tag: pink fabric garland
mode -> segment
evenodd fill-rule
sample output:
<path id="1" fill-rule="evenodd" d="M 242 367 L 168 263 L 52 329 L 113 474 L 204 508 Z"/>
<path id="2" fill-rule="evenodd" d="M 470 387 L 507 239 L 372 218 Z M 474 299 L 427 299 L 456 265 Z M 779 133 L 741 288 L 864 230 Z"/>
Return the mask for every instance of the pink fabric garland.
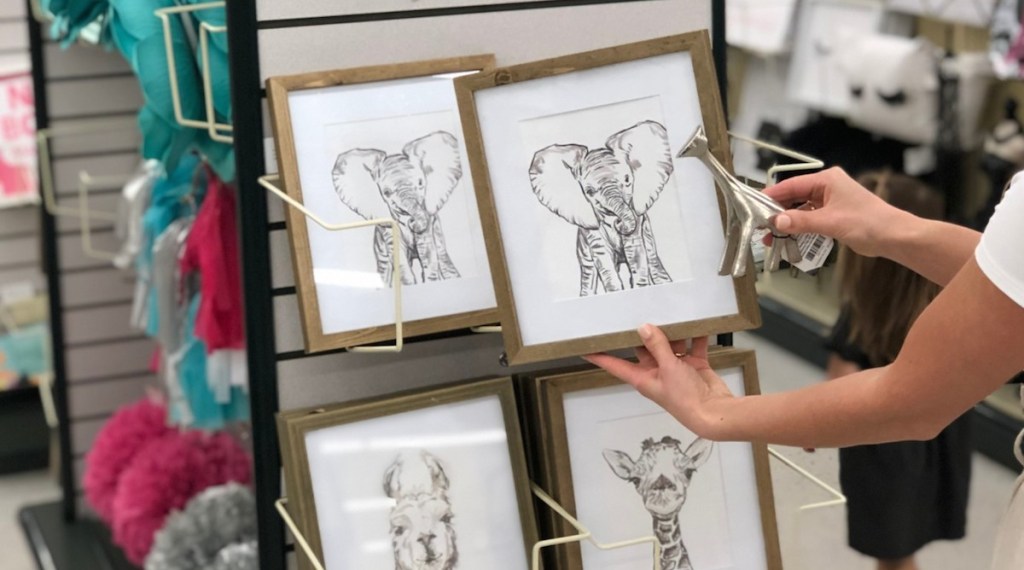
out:
<path id="1" fill-rule="evenodd" d="M 172 510 L 181 510 L 192 497 L 209 487 L 230 482 L 249 484 L 251 480 L 251 469 L 249 456 L 229 434 L 208 435 L 200 432 L 172 433 L 153 441 L 140 450 L 122 475 L 114 498 L 112 527 L 114 542 L 122 548 L 130 561 L 138 565 L 142 564 L 152 547 L 155 533 L 162 527 L 165 519 Z"/>

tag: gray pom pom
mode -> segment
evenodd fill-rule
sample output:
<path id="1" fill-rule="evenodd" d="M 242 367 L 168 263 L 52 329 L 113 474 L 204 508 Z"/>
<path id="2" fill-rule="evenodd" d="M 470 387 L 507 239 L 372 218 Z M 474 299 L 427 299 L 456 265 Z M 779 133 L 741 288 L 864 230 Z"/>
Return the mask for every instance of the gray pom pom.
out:
<path id="1" fill-rule="evenodd" d="M 254 540 L 248 542 L 232 544 L 221 550 L 211 570 L 258 570 L 259 566 L 257 544 Z"/>
<path id="2" fill-rule="evenodd" d="M 255 502 L 251 489 L 236 483 L 209 488 L 190 500 L 183 511 L 177 511 L 168 516 L 162 529 L 156 533 L 153 548 L 145 562 L 145 570 L 205 570 L 211 568 L 224 548 L 236 544 L 255 541 L 257 534 Z"/>

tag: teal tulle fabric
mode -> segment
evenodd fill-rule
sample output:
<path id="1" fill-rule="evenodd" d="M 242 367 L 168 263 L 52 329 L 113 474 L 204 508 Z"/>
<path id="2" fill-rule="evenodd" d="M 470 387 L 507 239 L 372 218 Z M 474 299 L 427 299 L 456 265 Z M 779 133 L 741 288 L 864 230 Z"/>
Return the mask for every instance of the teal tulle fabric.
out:
<path id="1" fill-rule="evenodd" d="M 145 102 L 137 118 L 143 142 L 143 158 L 160 160 L 168 172 L 175 170 L 184 155 L 192 149 L 204 156 L 221 179 L 229 182 L 235 180 L 235 166 L 232 146 L 212 139 L 206 130 L 179 125 L 175 114 L 162 21 L 155 14 L 156 10 L 177 5 L 173 0 L 42 0 L 42 7 L 53 15 L 52 34 L 66 46 L 80 38 L 84 29 L 96 22 L 101 24 L 100 42 L 120 51 L 138 78 Z M 192 12 L 185 16 L 173 15 L 168 18 L 174 56 L 182 118 L 200 121 L 206 121 L 206 109 L 201 72 L 201 58 L 198 41 L 193 45 L 185 26 L 194 32 L 191 38 L 198 38 L 199 22 L 222 26 L 226 20 L 224 7 Z M 230 82 L 226 33 L 214 33 L 209 36 L 209 50 L 212 96 L 216 122 L 231 123 Z M 187 0 L 184 4 L 198 4 L 197 0 Z"/>

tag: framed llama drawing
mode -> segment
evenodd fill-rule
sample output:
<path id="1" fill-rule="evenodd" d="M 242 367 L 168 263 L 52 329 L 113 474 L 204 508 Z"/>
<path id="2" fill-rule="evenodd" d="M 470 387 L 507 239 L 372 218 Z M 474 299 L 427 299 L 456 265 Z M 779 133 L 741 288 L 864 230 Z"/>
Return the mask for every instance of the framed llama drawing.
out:
<path id="1" fill-rule="evenodd" d="M 307 352 L 315 352 L 394 339 L 395 302 L 392 288 L 396 271 L 400 277 L 405 335 L 415 336 L 496 322 L 496 305 L 470 171 L 451 79 L 493 67 L 493 56 L 485 55 L 268 78 L 267 89 L 273 119 L 281 180 L 289 195 L 331 224 L 393 218 L 401 229 L 396 237 L 388 224 L 343 231 L 329 231 L 312 222 L 296 209 L 286 210 L 298 298 Z M 398 259 L 392 259 L 395 239 L 400 240 Z"/>
<path id="2" fill-rule="evenodd" d="M 485 568 L 497 570 L 530 570 L 529 550 L 537 539 L 530 486 L 511 379 L 506 378 L 473 382 L 325 408 L 286 412 L 278 415 L 278 430 L 282 451 L 289 508 L 315 553 L 328 569 L 365 568 L 394 568 L 398 570 L 456 570 L 460 568 Z M 304 568 L 312 568 L 299 553 Z"/>
<path id="3" fill-rule="evenodd" d="M 743 443 L 714 443 L 697 437 L 661 408 L 618 380 L 597 369 L 521 379 L 521 389 L 533 394 L 532 423 L 542 426 L 532 447 L 536 479 L 539 484 L 588 527 L 600 541 L 615 542 L 654 534 L 661 546 L 661 568 L 665 570 L 700 570 L 706 568 L 745 570 L 781 570 L 781 565 L 767 450 L 766 446 Z M 569 570 L 594 570 L 650 567 L 652 552 L 649 544 L 611 551 L 600 551 L 588 543 L 556 549 L 557 567 Z M 725 349 L 711 352 L 709 362 L 736 395 L 759 393 L 754 351 Z M 547 517 L 549 530 L 559 537 L 573 532 L 560 518 Z"/>
<path id="4" fill-rule="evenodd" d="M 661 325 L 674 339 L 757 327 L 759 318 L 752 276 L 736 280 L 718 275 L 719 258 L 724 247 L 722 208 L 711 174 L 697 162 L 675 158 L 699 126 L 705 126 L 712 150 L 723 164 L 730 165 L 725 127 L 707 32 L 696 32 L 499 69 L 456 79 L 455 83 L 485 234 L 509 362 L 519 364 L 639 345 L 635 329 L 646 321 Z"/>

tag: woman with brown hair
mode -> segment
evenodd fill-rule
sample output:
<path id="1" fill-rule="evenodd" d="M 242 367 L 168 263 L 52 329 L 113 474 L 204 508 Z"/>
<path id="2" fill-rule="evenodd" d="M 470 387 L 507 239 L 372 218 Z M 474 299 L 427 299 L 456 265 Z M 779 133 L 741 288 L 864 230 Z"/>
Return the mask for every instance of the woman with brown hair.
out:
<path id="1" fill-rule="evenodd" d="M 931 541 L 960 539 L 965 536 L 967 499 L 970 478 L 971 450 L 969 415 L 963 415 L 948 426 L 935 439 L 854 446 L 840 449 L 840 481 L 847 500 L 848 539 L 852 549 L 876 559 L 878 570 L 917 570 L 914 553 Z M 839 255 L 838 271 L 842 312 L 827 343 L 830 355 L 826 372 L 830 380 L 872 368 L 890 365 L 896 358 L 912 324 L 939 292 L 941 287 L 887 258 L 861 256 L 845 245 Z M 857 181 L 891 205 L 926 219 L 941 219 L 944 207 L 941 195 L 918 180 L 904 175 L 882 172 L 865 175 Z"/>

